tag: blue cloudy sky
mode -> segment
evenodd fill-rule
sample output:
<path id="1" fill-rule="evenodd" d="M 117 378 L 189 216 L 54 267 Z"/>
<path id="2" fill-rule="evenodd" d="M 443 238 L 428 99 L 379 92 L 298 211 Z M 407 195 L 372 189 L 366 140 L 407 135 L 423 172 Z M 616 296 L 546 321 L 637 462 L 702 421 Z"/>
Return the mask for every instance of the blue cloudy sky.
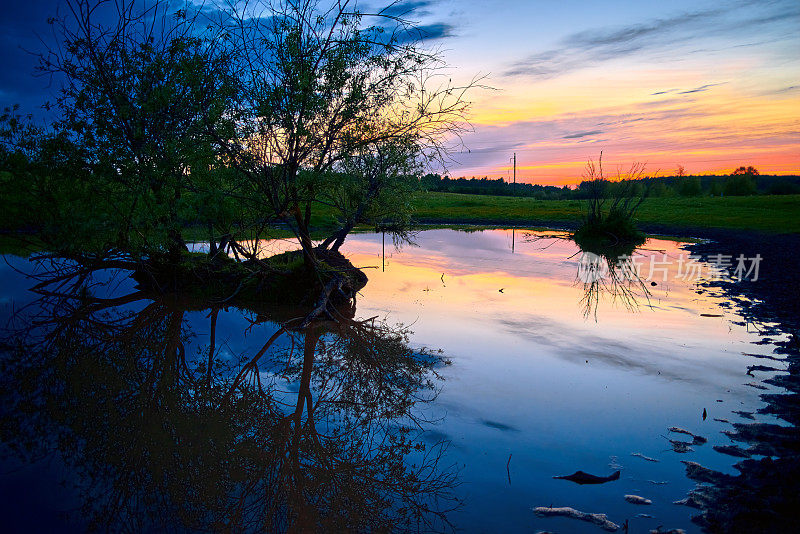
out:
<path id="1" fill-rule="evenodd" d="M 580 1 L 407 0 L 395 3 L 390 11 L 418 22 L 426 45 L 440 50 L 455 81 L 466 81 L 480 75 L 494 89 L 473 91 L 472 128 L 448 169 L 451 175 L 508 177 L 510 156 L 517 152 L 519 180 L 568 185 L 579 181 L 584 161 L 602 151 L 609 165 L 627 166 L 634 161 L 646 162 L 649 170 L 670 173 L 680 164 L 693 173 L 725 172 L 740 165 L 756 165 L 762 172 L 800 173 L 800 4 L 797 0 L 671 1 Z M 36 34 L 48 38 L 47 16 L 55 11 L 56 1 L 30 0 L 23 2 L 5 2 L 0 35 L 0 57 L 4 57 L 0 77 L 0 101 L 30 109 L 55 96 L 56 87 L 48 87 L 48 79 L 31 76 L 34 60 L 26 51 L 42 48 Z M 375 11 L 386 4 L 365 0 L 358 3 L 362 11 Z"/>

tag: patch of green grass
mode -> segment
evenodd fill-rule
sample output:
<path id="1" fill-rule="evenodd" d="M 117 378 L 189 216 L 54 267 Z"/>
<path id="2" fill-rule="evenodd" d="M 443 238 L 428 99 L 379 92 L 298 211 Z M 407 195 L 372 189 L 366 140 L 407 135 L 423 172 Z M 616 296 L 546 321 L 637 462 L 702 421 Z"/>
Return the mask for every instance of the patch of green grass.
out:
<path id="1" fill-rule="evenodd" d="M 772 233 L 800 233 L 800 195 L 760 195 L 739 197 L 703 197 L 647 198 L 637 211 L 636 222 L 675 228 L 721 228 L 755 230 Z M 419 195 L 416 201 L 415 217 L 422 222 L 435 223 L 513 225 L 535 225 L 539 223 L 580 222 L 583 212 L 580 202 L 565 200 L 537 200 L 529 198 L 521 198 L 425 192 Z"/>
<path id="2" fill-rule="evenodd" d="M 426 222 L 433 222 L 467 224 L 524 224 L 538 220 L 552 221 L 557 220 L 578 220 L 582 213 L 579 205 L 570 208 L 568 201 L 538 201 L 533 199 L 508 197 L 425 192 L 418 195 L 415 202 L 415 219 Z"/>
<path id="3" fill-rule="evenodd" d="M 675 226 L 692 226 L 713 228 L 749 229 L 775 233 L 800 233 L 800 195 L 759 195 L 757 196 L 726 197 L 663 198 L 647 199 L 637 214 L 640 221 Z"/>

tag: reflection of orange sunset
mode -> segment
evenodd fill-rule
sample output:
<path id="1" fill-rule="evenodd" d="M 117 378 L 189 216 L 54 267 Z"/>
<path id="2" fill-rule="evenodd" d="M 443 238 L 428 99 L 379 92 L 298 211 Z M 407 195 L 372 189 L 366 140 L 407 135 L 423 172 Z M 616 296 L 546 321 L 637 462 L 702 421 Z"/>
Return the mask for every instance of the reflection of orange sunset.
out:
<path id="1" fill-rule="evenodd" d="M 643 276 L 647 276 L 651 256 L 660 267 L 666 253 L 667 282 L 661 282 L 662 273 L 656 271 L 657 286 L 646 285 L 650 293 L 649 299 L 638 289 L 638 311 L 632 312 L 610 295 L 602 295 L 597 315 L 598 321 L 583 316 L 584 284 L 577 279 L 577 247 L 567 239 L 537 239 L 543 233 L 515 231 L 515 253 L 511 252 L 511 230 L 488 230 L 481 233 L 481 240 L 491 243 L 493 248 L 482 250 L 448 248 L 440 253 L 429 242 L 420 248 L 408 246 L 397 252 L 387 245 L 385 271 L 381 269 L 381 243 L 379 234 L 359 234 L 350 237 L 343 248 L 355 266 L 365 267 L 370 280 L 359 303 L 359 314 L 387 314 L 406 323 L 415 323 L 421 317 L 425 317 L 424 330 L 464 332 L 465 324 L 489 324 L 503 317 L 514 318 L 535 315 L 557 323 L 566 331 L 587 331 L 602 335 L 614 334 L 630 338 L 632 330 L 644 335 L 660 336 L 666 332 L 694 335 L 710 346 L 731 335 L 726 321 L 698 321 L 699 314 L 718 309 L 719 299 L 708 294 L 696 294 L 693 281 L 678 279 L 678 257 L 688 255 L 679 242 L 651 239 L 637 254 Z M 471 235 L 441 229 L 442 243 Z"/>
<path id="2" fill-rule="evenodd" d="M 380 234 L 355 234 L 346 241 L 343 250 L 354 265 L 365 270 L 370 280 L 364 291 L 370 302 L 378 302 L 391 308 L 382 310 L 407 322 L 414 322 L 423 312 L 439 326 L 452 321 L 453 330 L 458 330 L 458 321 L 479 319 L 482 314 L 521 316 L 533 313 L 561 322 L 566 329 L 599 329 L 625 335 L 632 329 L 646 331 L 696 329 L 698 334 L 725 337 L 730 333 L 724 323 L 716 322 L 710 331 L 707 324 L 696 322 L 702 312 L 718 309 L 719 299 L 707 293 L 699 294 L 695 291 L 696 280 L 681 280 L 679 260 L 688 256 L 681 242 L 651 239 L 635 255 L 642 277 L 648 278 L 651 260 L 658 269 L 666 268 L 666 274 L 654 269 L 652 278 L 658 285 L 645 284 L 649 295 L 637 287 L 636 320 L 631 322 L 631 310 L 611 294 L 601 295 L 597 314 L 603 326 L 593 325 L 582 314 L 583 284 L 577 277 L 579 251 L 566 232 L 545 232 L 498 230 L 481 231 L 482 238 L 498 245 L 498 249 L 457 251 L 462 257 L 449 250 L 438 254 L 436 248 L 405 246 L 397 252 L 391 244 L 386 245 L 386 259 L 382 262 Z M 294 240 L 261 241 L 258 248 L 264 256 L 299 249 Z M 469 235 L 450 230 L 433 232 L 448 236 L 444 240 Z M 243 242 L 246 248 L 252 247 L 253 242 Z M 511 253 L 512 238 L 516 247 Z M 669 306 L 661 302 L 668 298 Z"/>

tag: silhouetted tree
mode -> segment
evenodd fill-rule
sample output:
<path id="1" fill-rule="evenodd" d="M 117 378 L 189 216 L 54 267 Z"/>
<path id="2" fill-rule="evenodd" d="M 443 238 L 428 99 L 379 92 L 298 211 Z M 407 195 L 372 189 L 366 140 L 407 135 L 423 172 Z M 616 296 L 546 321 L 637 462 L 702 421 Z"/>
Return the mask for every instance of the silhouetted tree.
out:
<path id="1" fill-rule="evenodd" d="M 732 176 L 736 175 L 759 176 L 759 171 L 752 166 L 741 166 L 735 170 L 731 174 Z"/>
<path id="2" fill-rule="evenodd" d="M 311 223 L 315 206 L 350 186 L 334 183 L 345 173 L 329 174 L 352 165 L 354 159 L 377 164 L 388 146 L 413 162 L 445 158 L 445 143 L 460 132 L 468 104 L 464 99 L 466 87 L 453 86 L 440 71 L 444 65 L 440 57 L 418 44 L 419 33 L 412 24 L 381 11 L 369 17 L 359 12 L 350 0 L 338 0 L 326 6 L 315 0 L 302 0 L 298 2 L 232 3 L 221 26 L 233 54 L 241 91 L 233 113 L 238 119 L 234 137 L 221 139 L 234 166 L 247 177 L 263 209 L 290 226 L 302 246 L 307 267 L 317 262 L 311 238 Z M 336 231 L 340 235 L 372 209 L 363 202 L 380 202 L 403 175 L 396 175 L 391 182 L 381 181 L 382 195 L 365 194 L 342 219 L 343 225 Z M 365 25 L 369 18 L 378 21 L 372 26 Z M 407 189 L 403 187 L 396 191 L 396 197 Z M 338 236 L 329 244 L 341 243 Z M 396 211 L 405 205 L 399 202 Z"/>
<path id="3" fill-rule="evenodd" d="M 702 193 L 702 189 L 699 177 L 684 177 L 678 182 L 679 193 L 681 196 L 688 197 L 693 197 L 698 196 Z"/>
<path id="4" fill-rule="evenodd" d="M 35 291 L 42 297 L 15 316 L 11 335 L 0 339 L 11 355 L 0 360 L 0 395 L 4 408 L 0 423 L 0 439 L 11 453 L 27 461 L 57 457 L 81 505 L 75 512 L 90 530 L 183 532 L 188 531 L 350 532 L 427 531 L 447 528 L 447 511 L 457 504 L 451 491 L 456 481 L 456 470 L 439 464 L 444 445 L 425 445 L 417 432 L 427 423 L 419 408 L 436 397 L 438 355 L 410 348 L 406 329 L 373 320 L 354 320 L 355 309 L 341 310 L 341 322 L 317 321 L 300 330 L 296 312 L 288 312 L 287 319 L 269 309 L 245 312 L 249 340 L 264 336 L 252 352 L 230 353 L 218 329 L 219 304 L 208 308 L 210 337 L 198 336 L 187 319 L 188 304 L 137 291 L 101 297 L 117 284 L 104 278 L 104 273 L 73 269 L 71 262 L 43 263 Z M 191 310 L 204 310 L 208 302 L 192 301 Z"/>
<path id="5" fill-rule="evenodd" d="M 110 234 L 115 246 L 130 250 L 142 248 L 151 254 L 165 245 L 171 257 L 176 258 L 185 248 L 181 235 L 182 225 L 179 216 L 186 193 L 201 188 L 214 189 L 217 185 L 209 182 L 207 172 L 217 164 L 215 141 L 208 133 L 210 125 L 220 132 L 229 118 L 229 102 L 235 84 L 223 66 L 226 56 L 212 36 L 197 26 L 197 14 L 172 9 L 166 0 L 141 4 L 132 0 L 105 2 L 94 0 L 66 0 L 66 16 L 51 19 L 59 43 L 40 56 L 40 68 L 43 73 L 58 74 L 64 83 L 57 105 L 58 119 L 53 125 L 73 145 L 90 184 L 97 208 L 103 208 L 102 232 Z"/>
<path id="6" fill-rule="evenodd" d="M 724 191 L 725 195 L 736 196 L 742 196 L 753 195 L 757 193 L 757 187 L 755 177 L 760 174 L 754 167 L 750 166 L 746 167 L 742 166 L 735 170 L 725 182 Z"/>

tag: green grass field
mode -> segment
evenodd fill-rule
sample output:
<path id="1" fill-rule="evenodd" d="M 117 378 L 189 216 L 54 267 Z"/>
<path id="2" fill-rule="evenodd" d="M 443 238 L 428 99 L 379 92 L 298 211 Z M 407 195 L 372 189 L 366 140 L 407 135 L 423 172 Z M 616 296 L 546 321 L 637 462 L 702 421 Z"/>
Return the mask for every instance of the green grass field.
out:
<path id="1" fill-rule="evenodd" d="M 637 221 L 646 230 L 678 235 L 682 230 L 705 229 L 721 229 L 752 230 L 774 234 L 787 233 L 800 233 L 800 195 L 770 196 L 760 195 L 743 197 L 724 197 L 652 198 L 645 201 L 638 212 Z M 583 203 L 575 200 L 556 200 L 550 201 L 521 198 L 445 193 L 422 192 L 415 201 L 415 218 L 422 223 L 476 226 L 480 225 L 542 227 L 564 223 L 576 224 L 581 220 Z M 27 236 L 23 243 L 14 235 L 0 235 L 0 253 L 11 253 L 25 256 L 39 247 L 29 241 L 36 236 Z M 322 206 L 316 212 L 311 225 L 316 228 L 315 238 L 326 237 L 325 230 L 335 225 L 331 210 Z M 187 228 L 184 237 L 190 241 L 206 239 L 205 230 Z M 275 229 L 273 237 L 288 237 L 292 235 L 287 229 Z"/>
<path id="2" fill-rule="evenodd" d="M 637 215 L 637 222 L 645 226 L 673 227 L 677 230 L 695 228 L 718 228 L 754 230 L 772 233 L 800 233 L 800 195 L 770 196 L 763 195 L 742 197 L 705 197 L 651 198 L 644 201 Z M 576 222 L 581 219 L 583 202 L 571 200 L 556 200 L 550 201 L 520 198 L 426 192 L 420 194 L 417 200 L 415 217 L 422 222 L 434 223 L 512 225 L 544 225 L 560 222 Z"/>

